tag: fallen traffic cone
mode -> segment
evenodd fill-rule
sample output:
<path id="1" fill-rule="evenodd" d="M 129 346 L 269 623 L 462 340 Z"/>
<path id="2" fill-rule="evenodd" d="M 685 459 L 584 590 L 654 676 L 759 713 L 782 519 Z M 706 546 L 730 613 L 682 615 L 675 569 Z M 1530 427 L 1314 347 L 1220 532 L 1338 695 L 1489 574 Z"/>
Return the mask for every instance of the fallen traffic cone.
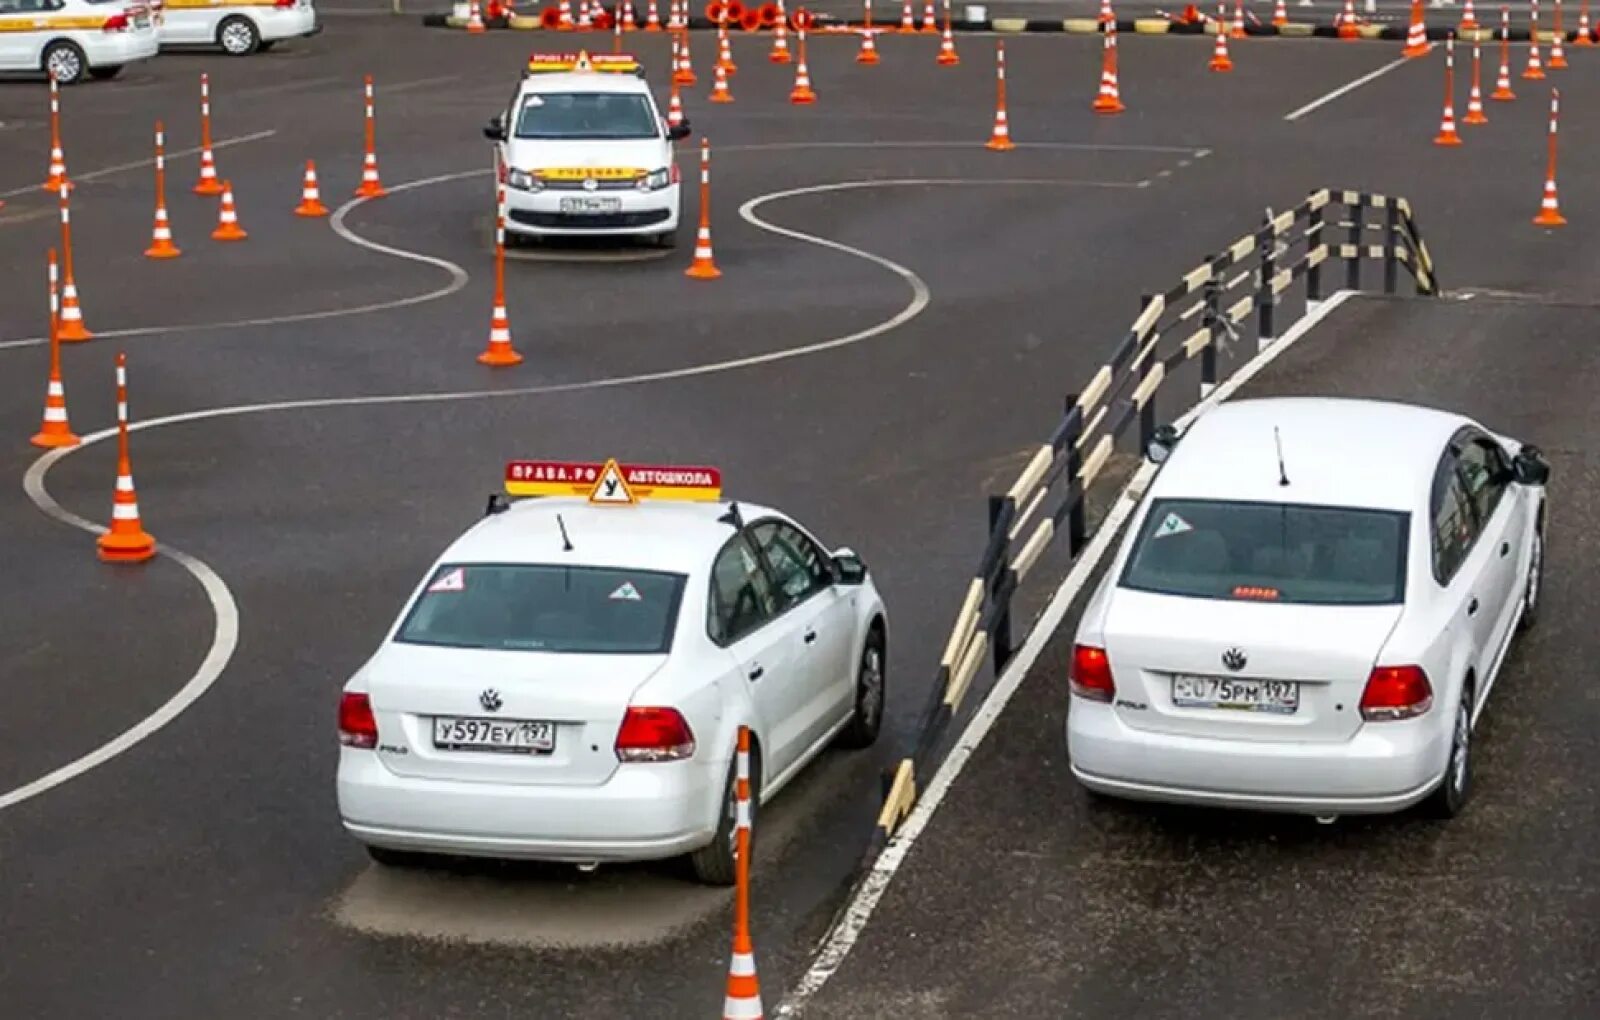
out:
<path id="1" fill-rule="evenodd" d="M 296 215 L 303 217 L 320 217 L 328 215 L 329 211 L 320 200 L 320 192 L 314 162 L 308 158 L 304 173 L 301 201 L 294 211 Z"/>
<path id="2" fill-rule="evenodd" d="M 471 0 L 469 7 L 469 13 L 465 31 L 471 34 L 484 34 L 487 30 L 483 20 L 479 0 Z"/>
<path id="3" fill-rule="evenodd" d="M 726 989 L 723 1020 L 760 1020 L 764 1015 L 749 924 L 750 872 L 752 837 L 750 735 L 749 727 L 741 726 L 738 730 L 736 749 L 735 818 L 734 846 L 735 886 L 734 930 L 730 965 Z"/>
<path id="4" fill-rule="evenodd" d="M 1542 80 L 1546 77 L 1540 60 L 1538 40 L 1539 36 L 1538 25 L 1538 0 L 1531 0 L 1530 11 L 1530 44 L 1528 61 L 1524 71 L 1521 76 L 1524 80 Z"/>
<path id="5" fill-rule="evenodd" d="M 872 5 L 871 0 L 864 0 L 864 16 L 860 47 L 855 62 L 866 65 L 877 65 L 880 60 L 875 43 L 875 32 L 872 19 Z"/>
<path id="6" fill-rule="evenodd" d="M 168 259 L 178 257 L 182 253 L 173 243 L 165 200 L 164 132 L 162 123 L 158 121 L 155 128 L 155 173 L 156 205 L 151 246 L 145 250 L 144 256 L 154 259 Z"/>
<path id="7" fill-rule="evenodd" d="M 1463 144 L 1456 127 L 1453 109 L 1453 58 L 1454 36 L 1452 32 L 1448 37 L 1446 47 L 1445 96 L 1441 127 L 1433 142 L 1438 146 L 1459 146 Z"/>
<path id="8" fill-rule="evenodd" d="M 1474 42 L 1473 51 L 1473 60 L 1472 81 L 1470 89 L 1466 113 L 1463 119 L 1463 124 L 1474 125 L 1488 124 L 1488 119 L 1484 111 L 1481 94 L 1481 61 L 1480 46 Z"/>
<path id="9" fill-rule="evenodd" d="M 1498 101 L 1512 101 L 1516 98 L 1511 86 L 1509 67 L 1509 12 L 1507 7 L 1501 6 L 1502 17 L 1500 63 L 1495 91 L 1491 92 L 1490 99 Z"/>
<path id="10" fill-rule="evenodd" d="M 955 46 L 951 20 L 950 0 L 944 0 L 943 8 L 944 24 L 940 48 L 936 63 L 942 66 L 957 66 L 961 62 Z"/>
<path id="11" fill-rule="evenodd" d="M 925 0 L 920 31 L 924 34 L 937 34 L 939 30 L 933 0 Z"/>
<path id="12" fill-rule="evenodd" d="M 1557 132 L 1559 108 L 1559 90 L 1553 89 L 1551 97 L 1551 116 L 1548 135 L 1548 159 L 1546 180 L 1540 210 L 1533 220 L 1533 224 L 1545 227 L 1557 227 L 1565 225 L 1567 221 L 1560 212 L 1556 180 L 1557 158 Z"/>
<path id="13" fill-rule="evenodd" d="M 1214 50 L 1208 66 L 1209 71 L 1226 73 L 1233 71 L 1233 65 L 1228 50 L 1228 33 L 1222 30 L 1224 6 L 1219 3 L 1218 31 L 1216 32 Z"/>
<path id="14" fill-rule="evenodd" d="M 477 358 L 479 363 L 493 367 L 504 367 L 516 365 L 523 361 L 523 357 L 513 346 L 505 295 L 505 192 L 502 184 L 497 193 L 496 239 L 495 250 L 495 290 L 488 343 L 485 349 Z"/>
<path id="15" fill-rule="evenodd" d="M 1431 44 L 1427 41 L 1424 10 L 1422 0 L 1413 0 L 1410 11 L 1410 21 L 1405 46 L 1402 52 L 1404 57 L 1411 58 L 1421 57 L 1431 51 Z"/>
<path id="16" fill-rule="evenodd" d="M 91 340 L 93 335 L 85 326 L 75 281 L 68 189 L 64 184 L 58 191 L 62 240 L 62 276 L 61 303 L 58 332 L 61 342 L 81 342 Z"/>
<path id="17" fill-rule="evenodd" d="M 735 101 L 729 90 L 727 73 L 723 66 L 719 63 L 714 67 L 714 83 L 710 101 L 714 103 L 731 103 Z"/>
<path id="18" fill-rule="evenodd" d="M 986 144 L 986 148 L 996 151 L 1007 151 L 1015 147 L 1010 138 L 1006 104 L 1005 52 L 1003 41 L 997 41 L 996 73 L 997 87 L 997 103 L 991 139 Z"/>
<path id="19" fill-rule="evenodd" d="M 810 105 L 816 102 L 817 97 L 812 87 L 807 66 L 806 51 L 806 30 L 802 28 L 797 32 L 798 50 L 798 59 L 795 81 L 789 97 L 792 105 Z"/>
<path id="20" fill-rule="evenodd" d="M 1565 34 L 1563 26 L 1563 9 L 1562 0 L 1555 0 L 1554 7 L 1554 23 L 1548 67 L 1552 69 L 1564 69 L 1569 66 L 1565 57 L 1563 45 Z"/>
<path id="21" fill-rule="evenodd" d="M 702 137 L 701 162 L 700 216 L 692 265 L 684 272 L 689 278 L 710 280 L 718 278 L 722 275 L 715 263 L 710 230 L 710 158 L 708 141 Z M 805 32 L 800 30 L 801 50 L 800 67 L 803 72 L 805 66 L 804 49 Z"/>
<path id="22" fill-rule="evenodd" d="M 68 178 L 65 164 L 60 131 L 60 114 L 59 85 L 55 76 L 52 72 L 49 77 L 50 91 L 50 107 L 51 147 L 47 181 L 42 185 L 43 189 L 57 194 L 64 185 L 69 190 L 74 186 Z"/>
<path id="23" fill-rule="evenodd" d="M 1344 8 L 1336 20 L 1337 37 L 1344 40 L 1360 40 L 1359 24 L 1354 9 L 1354 0 L 1346 0 Z M 1408 50 L 1411 42 L 1408 38 Z"/>
<path id="24" fill-rule="evenodd" d="M 1282 28 L 1289 23 L 1286 7 L 1285 0 L 1277 0 L 1274 11 L 1271 23 L 1274 27 Z"/>
<path id="25" fill-rule="evenodd" d="M 30 440 L 33 445 L 44 448 L 75 446 L 82 441 L 71 431 L 60 364 L 59 312 L 57 286 L 57 264 L 56 251 L 52 247 L 48 254 L 48 270 L 50 321 L 49 335 L 50 349 L 50 368 L 41 428 Z"/>
<path id="26" fill-rule="evenodd" d="M 211 116 L 209 97 L 209 74 L 201 73 L 201 138 L 200 171 L 198 181 L 192 190 L 197 195 L 214 196 L 221 194 L 221 183 L 218 174 L 212 149 Z"/>
<path id="27" fill-rule="evenodd" d="M 1477 30 L 1480 26 L 1476 19 L 1473 0 L 1465 0 L 1462 17 L 1457 30 L 1459 34 Z"/>
<path id="28" fill-rule="evenodd" d="M 215 241 L 240 241 L 246 239 L 248 235 L 239 224 L 230 183 L 224 180 L 219 212 L 219 222 L 211 236 Z"/>
<path id="29" fill-rule="evenodd" d="M 97 539 L 98 555 L 102 561 L 114 563 L 137 563 L 147 561 L 155 555 L 156 547 L 155 539 L 144 530 L 137 500 L 129 450 L 129 441 L 126 355 L 119 352 L 116 362 L 118 421 L 118 464 L 110 528 Z"/>
<path id="30" fill-rule="evenodd" d="M 1091 107 L 1097 113 L 1112 115 L 1122 113 L 1126 108 L 1121 101 L 1118 74 L 1116 25 L 1114 21 L 1107 26 L 1104 35 L 1102 69 L 1099 91 Z"/>
<path id="31" fill-rule="evenodd" d="M 369 198 L 384 197 L 387 193 L 381 182 L 375 150 L 375 122 L 374 89 L 372 75 L 366 75 L 364 81 L 365 107 L 364 119 L 365 139 L 365 147 L 361 182 L 355 192 L 356 197 Z"/>
<path id="32" fill-rule="evenodd" d="M 783 2 L 779 0 L 777 7 L 777 16 L 774 26 L 773 42 L 768 58 L 770 63 L 782 65 L 790 63 L 792 58 L 788 47 L 787 34 L 787 16 Z"/>

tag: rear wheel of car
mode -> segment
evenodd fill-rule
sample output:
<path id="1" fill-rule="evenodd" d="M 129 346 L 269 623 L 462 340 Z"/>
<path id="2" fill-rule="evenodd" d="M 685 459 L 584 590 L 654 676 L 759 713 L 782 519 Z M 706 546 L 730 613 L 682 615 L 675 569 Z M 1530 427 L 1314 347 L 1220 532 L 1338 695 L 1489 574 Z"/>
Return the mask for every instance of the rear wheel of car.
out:
<path id="1" fill-rule="evenodd" d="M 97 80 L 110 80 L 115 78 L 123 69 L 122 65 L 112 65 L 110 66 L 93 67 L 89 69 L 90 76 Z"/>
<path id="2" fill-rule="evenodd" d="M 241 17 L 231 17 L 224 20 L 218 27 L 217 36 L 218 45 L 230 56 L 244 56 L 254 53 L 260 45 L 259 31 L 249 19 Z"/>
<path id="3" fill-rule="evenodd" d="M 1519 629 L 1526 630 L 1532 628 L 1537 621 L 1537 613 L 1542 592 L 1544 557 L 1542 526 L 1535 529 L 1530 552 L 1529 567 L 1525 583 L 1524 608 L 1519 623 Z"/>
<path id="4" fill-rule="evenodd" d="M 867 748 L 875 742 L 881 729 L 886 697 L 886 652 L 882 631 L 874 627 L 866 640 L 858 667 L 856 679 L 854 709 L 851 721 L 839 735 L 838 742 L 843 747 L 853 749 Z"/>
<path id="5" fill-rule="evenodd" d="M 735 883 L 736 798 L 737 759 L 730 766 L 719 821 L 715 836 L 709 844 L 689 854 L 689 862 L 697 880 L 708 885 L 729 886 Z M 760 795 L 761 765 L 758 750 L 751 748 L 750 804 L 752 857 Z"/>
<path id="6" fill-rule="evenodd" d="M 68 41 L 62 40 L 51 43 L 45 50 L 42 59 L 42 70 L 54 77 L 59 84 L 66 85 L 79 83 L 85 78 L 88 69 L 85 56 L 80 46 Z"/>
<path id="7" fill-rule="evenodd" d="M 1472 767 L 1471 755 L 1472 703 L 1473 694 L 1469 684 L 1464 689 L 1452 723 L 1452 743 L 1443 780 L 1431 799 L 1429 812 L 1440 818 L 1454 818 L 1463 811 L 1471 793 Z"/>

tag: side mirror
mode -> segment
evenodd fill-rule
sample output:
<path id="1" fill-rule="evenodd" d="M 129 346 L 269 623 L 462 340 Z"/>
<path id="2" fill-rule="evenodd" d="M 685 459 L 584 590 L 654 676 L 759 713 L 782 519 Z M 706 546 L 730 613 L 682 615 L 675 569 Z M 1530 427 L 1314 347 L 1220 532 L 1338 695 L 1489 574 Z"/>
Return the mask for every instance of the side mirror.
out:
<path id="1" fill-rule="evenodd" d="M 1162 425 L 1156 429 L 1146 448 L 1146 457 L 1154 464 L 1162 464 L 1168 459 L 1181 437 L 1173 425 Z"/>
<path id="2" fill-rule="evenodd" d="M 691 127 L 688 121 L 685 120 L 676 126 L 668 127 L 667 136 L 669 140 L 676 141 L 689 137 L 691 133 Z"/>
<path id="3" fill-rule="evenodd" d="M 1530 486 L 1542 486 L 1547 483 L 1550 473 L 1549 465 L 1543 458 L 1542 453 L 1536 446 L 1524 444 L 1512 461 L 1512 478 L 1519 484 Z"/>
<path id="4" fill-rule="evenodd" d="M 488 121 L 483 129 L 483 133 L 486 138 L 493 141 L 505 141 L 506 133 L 503 117 L 497 116 Z"/>
<path id="5" fill-rule="evenodd" d="M 859 585 L 865 581 L 867 574 L 866 566 L 856 553 L 847 547 L 842 547 L 832 553 L 832 561 L 837 581 L 841 585 Z"/>

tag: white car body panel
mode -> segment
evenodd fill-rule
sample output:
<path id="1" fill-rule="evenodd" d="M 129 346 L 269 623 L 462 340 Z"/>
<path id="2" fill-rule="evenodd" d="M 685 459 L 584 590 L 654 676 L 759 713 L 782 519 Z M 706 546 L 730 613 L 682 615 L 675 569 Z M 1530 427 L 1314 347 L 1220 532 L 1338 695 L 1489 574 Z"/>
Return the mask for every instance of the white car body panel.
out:
<path id="1" fill-rule="evenodd" d="M 153 14 L 148 4 L 117 1 L 93 3 L 83 0 L 0 0 L 0 71 L 41 71 L 45 49 L 60 39 L 78 45 L 89 68 L 117 67 L 151 58 L 158 52 L 158 34 Z M 111 16 L 120 14 L 129 18 L 129 27 L 119 31 L 104 31 L 100 26 Z"/>
<path id="2" fill-rule="evenodd" d="M 217 46 L 220 26 L 228 18 L 241 17 L 253 23 L 261 40 L 269 43 L 312 35 L 318 31 L 316 13 L 312 0 L 296 0 L 292 6 L 280 7 L 271 0 L 165 0 L 160 29 L 160 41 L 163 46 Z"/>

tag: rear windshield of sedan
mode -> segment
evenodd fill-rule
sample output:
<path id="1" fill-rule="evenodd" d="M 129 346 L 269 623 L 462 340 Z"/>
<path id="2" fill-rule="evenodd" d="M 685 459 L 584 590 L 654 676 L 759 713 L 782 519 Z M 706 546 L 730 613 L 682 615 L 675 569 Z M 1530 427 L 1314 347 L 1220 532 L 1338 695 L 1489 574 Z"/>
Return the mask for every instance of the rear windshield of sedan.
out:
<path id="1" fill-rule="evenodd" d="M 643 95 L 624 93 L 539 93 L 527 96 L 520 111 L 516 128 L 516 137 L 524 139 L 571 139 L 610 140 L 655 138 L 659 135 L 657 119 L 647 98 Z"/>
<path id="2" fill-rule="evenodd" d="M 1216 599 L 1326 605 L 1377 605 L 1403 602 L 1409 514 L 1402 512 L 1254 502 L 1156 499 L 1144 522 L 1120 583 L 1126 588 L 1163 594 Z"/>
<path id="3" fill-rule="evenodd" d="M 429 581 L 396 634 L 396 642 L 489 650 L 522 650 L 582 654 L 659 654 L 669 651 L 685 577 L 679 574 L 615 568 L 545 565 L 466 564 L 441 566 Z"/>

